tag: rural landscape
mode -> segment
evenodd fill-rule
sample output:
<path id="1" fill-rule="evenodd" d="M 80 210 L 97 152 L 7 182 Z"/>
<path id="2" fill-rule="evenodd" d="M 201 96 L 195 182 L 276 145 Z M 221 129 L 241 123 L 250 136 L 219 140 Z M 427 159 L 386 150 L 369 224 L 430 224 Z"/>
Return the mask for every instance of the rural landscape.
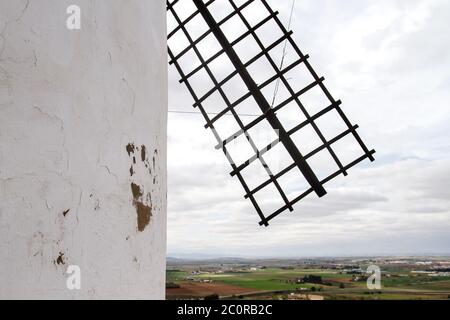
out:
<path id="1" fill-rule="evenodd" d="M 166 295 L 167 299 L 240 299 L 275 300 L 444 300 L 450 299 L 450 257 L 376 257 L 371 258 L 335 258 L 293 259 L 262 259 L 258 260 L 233 258 L 194 260 L 167 258 Z M 369 275 L 366 268 L 371 265 L 377 265 L 381 271 L 381 289 L 368 290 L 367 281 Z"/>

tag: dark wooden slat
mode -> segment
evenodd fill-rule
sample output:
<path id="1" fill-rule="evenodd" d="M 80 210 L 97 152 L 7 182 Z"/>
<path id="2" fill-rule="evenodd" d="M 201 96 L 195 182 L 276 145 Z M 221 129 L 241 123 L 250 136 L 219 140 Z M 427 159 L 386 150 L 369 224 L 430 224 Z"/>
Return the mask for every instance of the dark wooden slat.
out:
<path id="1" fill-rule="evenodd" d="M 190 72 L 183 78 L 182 78 L 178 81 L 181 83 L 187 79 L 191 77 L 203 68 L 205 68 L 204 67 L 203 63 Z M 221 55 L 224 53 L 224 49 L 221 49 L 215 54 L 209 58 L 205 61 L 205 65 L 206 65 L 210 63 L 216 59 Z M 233 46 L 237 44 L 244 39 L 250 34 L 250 31 L 247 31 L 247 32 L 243 34 L 231 43 Z M 272 18 L 272 16 L 269 16 L 254 27 L 254 30 L 256 30 L 261 27 L 261 26 Z M 257 60 L 257 59 L 254 58 L 251 60 L 256 59 L 252 62 L 247 62 L 250 64 Z M 285 36 L 283 35 L 282 39 L 285 39 Z M 276 15 L 279 12 L 275 12 Z M 270 19 L 268 20 L 265 19 Z"/>
<path id="2" fill-rule="evenodd" d="M 375 160 L 372 153 L 368 149 L 362 140 L 357 132 L 353 132 L 354 137 L 361 147 L 367 156 L 372 162 Z M 351 123 L 340 107 L 337 107 L 336 109 L 347 126 L 349 128 L 353 127 Z M 298 55 L 302 58 L 303 54 L 293 39 L 289 37 L 289 42 Z M 331 94 L 325 86 L 325 85 L 321 84 L 321 88 L 324 93 L 330 101 L 332 103 L 336 102 L 335 101 Z M 307 60 L 305 65 L 316 80 L 319 78 L 317 74 L 311 65 Z M 274 20 L 285 35 L 288 32 L 278 17 L 274 17 Z M 267 0 L 260 0 L 266 8 L 269 13 L 273 11 L 269 5 L 268 6 Z"/>
<path id="3" fill-rule="evenodd" d="M 209 26 L 212 30 L 217 40 L 221 44 L 234 66 L 239 72 L 239 74 L 253 96 L 253 97 L 263 112 L 264 113 L 271 109 L 269 104 L 250 75 L 247 70 L 221 30 L 217 26 L 217 24 L 205 5 L 201 0 L 192 0 Z M 319 197 L 326 195 L 326 191 L 308 164 L 304 159 L 302 155 L 298 149 L 287 134 L 281 123 L 274 114 L 268 114 L 267 119 L 274 130 L 278 133 L 283 144 L 288 152 L 296 163 L 299 169 Z"/>
<path id="4" fill-rule="evenodd" d="M 229 143 L 231 141 L 237 138 L 242 134 L 247 131 L 248 131 L 263 120 L 266 119 L 268 113 L 265 113 L 254 120 L 247 125 L 242 129 L 236 132 L 224 141 L 223 144 Z M 294 96 L 300 96 L 305 93 L 318 84 L 318 83 L 319 82 L 315 81 L 303 89 L 302 89 L 293 96 L 290 97 L 281 103 L 281 104 L 274 108 L 269 110 L 271 113 L 275 113 L 280 110 L 284 107 L 296 97 Z M 218 149 L 222 146 L 217 144 L 216 149 Z M 310 124 L 312 120 L 313 121 L 311 117 L 310 119 L 307 120 Z M 214 121 L 214 117 L 211 121 L 212 122 Z"/>
<path id="5" fill-rule="evenodd" d="M 261 220 L 262 225 L 268 226 L 268 222 L 265 221 L 265 217 L 255 198 L 252 196 L 250 200 L 256 211 Z M 185 84 L 187 88 L 194 100 L 194 101 L 198 101 L 198 97 L 189 82 L 190 81 L 186 81 Z M 248 192 L 249 188 L 243 177 L 239 174 L 237 177 L 246 192 Z M 224 149 L 223 151 L 230 164 L 232 168 L 235 168 L 235 165 L 228 152 Z M 209 119 L 208 115 L 200 103 L 199 109 L 206 120 Z M 182 68 L 175 60 L 174 64 L 180 75 L 184 75 Z M 214 127 L 210 127 L 215 136 L 218 141 L 222 141 Z M 174 16 L 178 21 L 180 21 L 175 11 L 171 9 Z M 169 47 L 168 51 L 169 57 L 174 57 Z"/>
<path id="6" fill-rule="evenodd" d="M 351 133 L 358 128 L 357 124 L 351 128 L 343 132 L 324 144 L 318 147 L 306 155 L 305 154 L 305 159 L 308 159 L 315 155 L 319 152 Z M 278 179 L 291 170 L 295 167 L 295 164 L 291 164 L 280 172 L 270 179 L 264 182 L 244 196 L 246 198 L 256 193 L 262 189 L 267 186 L 275 180 Z M 236 170 L 232 172 L 236 174 L 242 170 Z M 339 169 L 343 170 L 342 168 Z"/>
<path id="7" fill-rule="evenodd" d="M 276 188 L 287 205 L 289 202 L 286 196 L 277 181 L 275 184 Z M 210 69 L 206 64 L 205 69 L 215 86 L 217 86 L 217 81 L 214 75 Z M 219 86 L 218 90 L 223 99 L 228 106 L 230 103 L 222 88 Z M 266 170 L 270 178 L 273 175 L 262 157 L 259 159 L 261 163 Z M 186 29 L 185 26 L 181 26 L 181 29 L 184 33 L 189 42 L 192 44 L 193 40 Z M 196 46 L 193 46 L 193 50 L 201 62 L 204 63 L 204 59 Z M 243 127 L 243 124 L 236 112 L 233 109 L 232 113 L 236 121 L 240 127 Z M 250 136 L 246 136 L 247 139 L 256 153 L 257 148 Z M 230 156 L 226 150 L 226 148 L 222 148 L 231 163 L 234 164 Z M 179 24 L 181 22 L 179 18 L 172 8 L 173 15 Z M 291 211 L 293 211 L 293 208 L 288 206 Z M 218 133 L 215 130 L 212 131 L 216 134 Z"/>
<path id="8" fill-rule="evenodd" d="M 308 120 L 311 118 L 307 110 L 300 101 L 292 88 L 288 82 L 284 75 L 279 73 L 279 69 L 272 57 L 268 54 L 266 54 L 266 58 L 267 58 L 272 67 L 279 76 L 279 80 L 281 80 L 285 87 L 291 95 L 293 99 Z M 340 169 L 343 169 L 343 165 L 331 147 L 327 147 L 328 151 Z M 324 136 L 317 126 L 314 121 L 311 121 L 311 125 L 321 141 L 325 143 L 326 141 Z M 258 44 L 262 51 L 265 47 L 255 32 L 252 32 L 252 36 Z M 238 14 L 242 21 L 246 25 L 247 29 L 250 25 L 245 17 L 239 12 Z M 314 77 L 317 83 L 323 86 L 323 78 Z M 236 8 L 233 0 L 230 0 L 231 5 Z M 344 169 L 343 173 L 346 177 L 347 173 Z"/>
<path id="9" fill-rule="evenodd" d="M 199 12 L 197 11 L 193 13 L 190 16 L 183 21 L 184 22 L 179 23 L 177 27 L 169 33 L 167 39 L 169 39 L 177 32 L 181 29 L 181 27 L 185 25 L 199 14 Z M 172 5 L 168 5 L 167 8 L 168 11 L 174 11 L 172 7 L 176 4 L 174 2 Z M 204 5 L 208 6 L 214 2 L 216 0 L 210 0 Z M 176 0 L 177 3 L 180 0 Z"/>
<path id="10" fill-rule="evenodd" d="M 267 52 L 268 52 L 284 41 L 286 38 L 286 36 L 282 36 L 270 46 L 263 51 L 258 53 L 254 57 L 244 64 L 245 67 L 248 67 L 255 62 L 260 58 Z M 215 86 L 203 95 L 198 101 L 202 102 L 212 95 L 216 91 L 238 73 L 238 70 L 235 70 L 225 78 L 216 86 Z M 290 69 L 286 69 L 285 73 L 287 72 L 303 60 L 299 59 L 291 65 Z M 262 86 L 265 86 L 276 79 L 276 77 L 271 77 L 271 80 L 265 81 Z M 200 69 L 206 67 L 204 66 L 208 64 L 205 60 L 205 63 L 199 66 Z M 233 103 L 234 106 L 244 100 L 237 100 L 240 102 Z M 249 93 L 245 96 L 247 98 L 252 95 Z M 222 49 L 222 53 L 226 52 Z M 196 105 L 194 102 L 194 109 Z"/>
<path id="11" fill-rule="evenodd" d="M 317 119 L 324 114 L 335 108 L 335 105 L 330 105 L 330 106 L 318 113 L 313 116 L 312 116 L 310 120 L 306 120 L 300 124 L 289 131 L 288 130 L 288 135 L 292 136 L 291 135 L 298 131 L 302 128 L 311 123 L 309 122 Z M 243 170 L 255 160 L 253 156 L 242 164 L 240 165 L 234 170 L 229 174 L 233 176 L 238 172 L 242 171 Z M 275 146 L 280 142 L 278 138 L 277 140 L 273 141 L 259 152 L 259 154 L 263 154 L 265 153 Z M 309 158 L 306 154 L 305 159 Z M 340 101 L 337 101 L 336 104 L 340 103 Z M 323 112 L 326 111 L 325 113 Z M 359 126 L 354 126 L 357 127 Z"/>
<path id="12" fill-rule="evenodd" d="M 234 46 L 251 34 L 251 32 L 257 30 L 273 18 L 273 16 L 280 14 L 276 11 L 274 14 L 270 15 L 261 21 L 256 25 L 249 30 L 248 30 L 236 39 L 230 44 Z M 196 45 L 197 45 L 211 33 L 211 29 L 210 29 L 204 33 L 191 44 L 181 51 L 175 58 L 170 60 L 168 64 L 172 64 L 174 60 L 178 60 Z M 218 58 L 222 54 L 225 52 L 222 48 L 218 53 L 215 54 L 210 58 L 205 61 L 207 65 L 208 64 Z M 194 70 L 204 67 L 201 65 Z M 191 76 L 190 73 L 185 77 L 188 78 Z M 180 83 L 183 82 L 184 78 L 180 79 Z M 191 73 L 195 75 L 196 72 Z M 221 24 L 219 21 L 219 25 Z"/>
<path id="13" fill-rule="evenodd" d="M 353 167 L 367 158 L 373 157 L 374 153 L 375 155 L 375 150 L 371 150 L 368 154 L 365 154 L 344 167 L 345 170 L 348 170 Z M 262 227 L 262 225 L 266 225 L 267 227 L 266 223 L 270 221 L 283 212 L 287 209 L 287 206 L 283 206 L 267 217 L 264 221 L 259 223 Z M 313 188 L 309 188 L 309 189 L 293 200 L 290 203 L 291 206 L 295 205 L 298 202 L 313 192 Z M 321 183 L 325 184 L 335 178 L 341 174 L 342 174 L 342 170 L 338 170 L 326 178 L 321 181 Z"/>
<path id="14" fill-rule="evenodd" d="M 229 106 L 228 106 L 212 118 L 210 122 L 205 124 L 205 128 L 207 128 L 218 120 L 227 113 L 236 107 L 247 99 L 252 96 L 252 93 L 249 91 Z M 278 75 L 276 74 L 265 81 L 261 84 L 257 86 L 260 91 L 277 79 Z M 304 61 L 299 59 L 298 59 L 282 70 L 281 73 L 283 74 L 288 72 Z M 247 66 L 254 62 L 250 61 L 244 66 Z M 233 76 L 239 72 L 237 70 L 232 73 Z M 264 51 L 260 54 L 264 55 Z M 218 90 L 217 86 L 214 90 Z M 306 55 L 305 58 L 309 58 Z M 194 107 L 196 106 L 194 103 Z"/>

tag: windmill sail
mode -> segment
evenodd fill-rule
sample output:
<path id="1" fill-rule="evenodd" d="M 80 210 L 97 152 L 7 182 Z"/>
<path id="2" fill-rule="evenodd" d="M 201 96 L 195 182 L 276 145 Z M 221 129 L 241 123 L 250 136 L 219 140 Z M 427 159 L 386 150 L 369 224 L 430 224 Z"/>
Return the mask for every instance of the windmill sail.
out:
<path id="1" fill-rule="evenodd" d="M 168 16 L 175 26 L 168 32 L 170 65 L 174 65 L 194 101 L 193 106 L 201 112 L 206 122 L 205 127 L 211 130 L 218 142 L 217 148 L 222 150 L 233 168 L 231 175 L 237 177 L 244 189 L 246 198 L 250 200 L 261 220 L 260 225 L 268 226 L 270 220 L 287 210 L 292 211 L 295 204 L 313 192 L 319 197 L 326 195 L 325 184 L 340 175 L 346 176 L 349 169 L 366 159 L 374 161 L 374 151 L 367 148 L 357 132 L 358 126 L 351 123 L 342 110 L 340 100 L 335 100 L 325 86 L 323 77 L 319 77 L 309 62 L 309 56 L 302 53 L 292 37 L 292 32 L 285 28 L 275 11 L 269 6 L 266 0 L 208 0 L 167 0 Z M 238 138 L 249 145 L 252 154 L 240 163 L 236 162 L 230 149 Z M 248 169 L 256 165 L 262 166 L 264 179 L 257 184 L 250 185 L 245 177 Z M 264 145 L 254 140 L 255 128 L 264 125 L 265 130 L 275 134 L 275 138 Z M 221 135 L 220 124 L 226 114 L 232 116 L 236 130 L 226 136 Z M 282 167 L 274 169 L 267 160 L 275 152 L 287 163 Z M 280 200 L 276 205 L 265 206 L 267 198 L 258 199 L 259 195 L 270 189 L 268 194 Z M 254 118 L 250 121 L 245 121 L 240 110 L 253 107 Z M 282 182 L 287 175 L 302 178 L 298 186 Z M 343 160 L 340 155 L 357 146 L 359 152 L 351 158 L 346 154 Z M 193 54 L 198 64 L 182 63 L 183 58 Z M 295 57 L 285 60 L 287 46 Z M 186 45 L 180 49 L 177 37 L 181 37 Z M 317 162 L 325 166 L 328 170 L 317 169 Z M 194 77 L 200 77 L 200 85 L 194 85 Z M 333 129 L 340 128 L 340 132 L 330 133 L 330 124 Z M 276 56 L 280 51 L 282 55 L 280 64 Z M 298 112 L 298 116 L 292 113 L 292 107 Z M 328 160 L 316 160 L 324 155 Z M 210 109 L 212 104 L 215 109 L 213 114 Z M 254 54 L 249 57 L 242 57 L 250 53 Z M 299 186 L 305 187 L 299 192 Z"/>

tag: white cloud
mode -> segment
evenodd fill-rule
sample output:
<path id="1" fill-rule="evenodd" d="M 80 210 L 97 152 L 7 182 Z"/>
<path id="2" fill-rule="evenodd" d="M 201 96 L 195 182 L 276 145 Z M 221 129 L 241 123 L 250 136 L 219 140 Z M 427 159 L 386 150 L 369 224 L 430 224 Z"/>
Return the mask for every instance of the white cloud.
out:
<path id="1" fill-rule="evenodd" d="M 450 241 L 448 230 L 450 226 L 450 150 L 448 141 L 450 114 L 450 79 L 449 34 L 450 4 L 446 1 L 405 0 L 353 1 L 322 0 L 318 1 L 297 1 L 293 27 L 295 37 L 303 51 L 311 55 L 311 62 L 320 74 L 325 76 L 327 85 L 336 98 L 342 98 L 344 109 L 350 119 L 360 125 L 360 131 L 367 144 L 377 150 L 376 161 L 372 165 L 366 162 L 349 171 L 349 177 L 340 177 L 326 186 L 328 195 L 321 199 L 311 195 L 296 205 L 295 212 L 281 214 L 268 229 L 259 227 L 257 215 L 249 201 L 243 198 L 244 192 L 238 181 L 229 175 L 230 167 L 221 151 L 215 150 L 216 141 L 211 133 L 203 128 L 204 120 L 199 114 L 169 114 L 169 188 L 168 239 L 169 253 L 205 253 L 217 255 L 286 256 L 416 253 L 448 253 Z M 179 85 L 177 72 L 170 66 L 169 110 L 193 111 L 192 100 L 183 85 Z M 289 13 L 290 1 L 273 1 L 272 7 L 279 10 L 286 22 Z M 277 195 L 266 199 L 269 205 Z"/>

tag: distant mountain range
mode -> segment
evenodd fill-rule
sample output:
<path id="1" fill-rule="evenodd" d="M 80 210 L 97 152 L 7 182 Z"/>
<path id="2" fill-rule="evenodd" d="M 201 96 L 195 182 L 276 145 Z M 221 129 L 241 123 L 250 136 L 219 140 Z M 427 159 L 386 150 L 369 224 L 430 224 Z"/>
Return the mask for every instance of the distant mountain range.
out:
<path id="1" fill-rule="evenodd" d="M 226 264 L 230 265 L 234 264 L 239 265 L 263 265 L 268 266 L 272 265 L 281 266 L 289 266 L 293 264 L 317 262 L 337 262 L 335 263 L 347 262 L 353 260 L 375 260 L 379 259 L 394 260 L 435 260 L 441 258 L 448 259 L 450 255 L 425 255 L 409 256 L 405 255 L 391 256 L 378 256 L 330 257 L 325 257 L 285 258 L 281 257 L 263 258 L 239 257 L 219 257 L 205 254 L 197 255 L 184 255 L 170 256 L 166 258 L 167 265 L 171 266 L 182 265 L 197 265 Z"/>

